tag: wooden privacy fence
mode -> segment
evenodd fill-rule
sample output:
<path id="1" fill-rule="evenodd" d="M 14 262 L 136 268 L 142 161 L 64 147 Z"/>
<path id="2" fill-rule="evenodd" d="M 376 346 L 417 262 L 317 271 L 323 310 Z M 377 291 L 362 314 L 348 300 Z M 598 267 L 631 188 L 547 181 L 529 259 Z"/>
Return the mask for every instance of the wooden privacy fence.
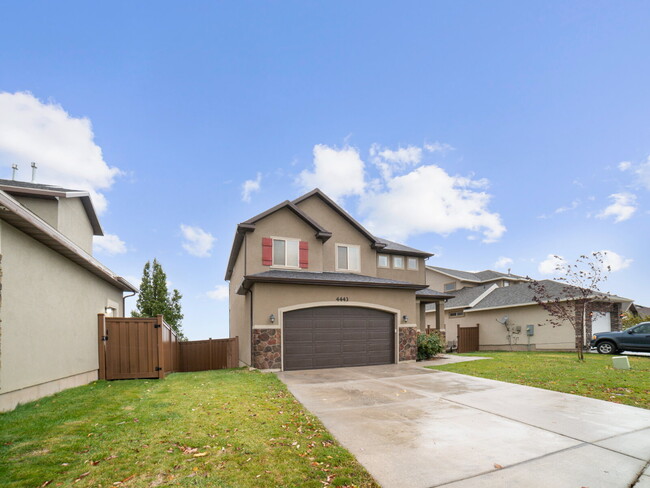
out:
<path id="1" fill-rule="evenodd" d="M 188 372 L 193 371 L 234 368 L 238 366 L 238 337 L 228 339 L 213 339 L 194 341 L 180 342 L 180 371 Z"/>
<path id="2" fill-rule="evenodd" d="M 99 379 L 163 378 L 168 374 L 174 372 L 197 371 L 238 367 L 239 362 L 238 353 L 238 338 L 181 342 L 161 315 L 154 318 L 127 318 L 107 317 L 103 314 L 98 314 L 99 347 Z"/>
<path id="3" fill-rule="evenodd" d="M 474 352 L 479 350 L 479 328 L 478 323 L 476 327 L 458 327 L 458 347 L 457 352 L 459 353 Z"/>

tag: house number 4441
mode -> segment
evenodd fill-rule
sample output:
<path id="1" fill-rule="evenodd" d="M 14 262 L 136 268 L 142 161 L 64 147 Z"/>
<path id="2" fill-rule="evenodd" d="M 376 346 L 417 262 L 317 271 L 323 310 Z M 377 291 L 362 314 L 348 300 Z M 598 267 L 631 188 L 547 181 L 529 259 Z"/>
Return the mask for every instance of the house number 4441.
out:
<path id="1" fill-rule="evenodd" d="M 342 302 L 346 302 L 350 300 L 349 299 L 348 297 L 338 297 L 337 296 L 336 301 Z"/>

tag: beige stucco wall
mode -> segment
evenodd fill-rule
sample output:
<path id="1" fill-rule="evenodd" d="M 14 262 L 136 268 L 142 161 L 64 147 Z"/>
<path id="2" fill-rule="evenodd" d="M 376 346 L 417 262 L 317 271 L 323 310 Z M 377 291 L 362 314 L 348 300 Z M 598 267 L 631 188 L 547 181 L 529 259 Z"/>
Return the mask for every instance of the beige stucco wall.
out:
<path id="1" fill-rule="evenodd" d="M 416 258 L 418 261 L 418 270 L 410 270 L 406 269 L 407 259 L 412 256 L 401 255 L 404 259 L 405 269 L 393 268 L 392 265 L 392 259 L 394 255 L 385 254 L 390 257 L 389 261 L 391 268 L 387 268 L 377 267 L 377 276 L 383 278 L 422 284 L 426 284 L 426 275 L 425 260 L 422 258 Z"/>
<path id="2" fill-rule="evenodd" d="M 58 228 L 58 208 L 59 201 L 55 198 L 37 198 L 15 195 L 12 197 L 15 199 L 53 227 Z"/>
<path id="3" fill-rule="evenodd" d="M 93 230 L 80 198 L 36 198 L 21 196 L 14 196 L 15 199 L 79 246 L 89 254 L 92 254 L 92 250 Z"/>
<path id="4" fill-rule="evenodd" d="M 59 203 L 58 220 L 58 230 L 78 245 L 88 253 L 92 255 L 93 230 L 80 198 L 71 198 L 67 199 L 60 199 Z"/>
<path id="5" fill-rule="evenodd" d="M 0 252 L 2 256 L 2 301 L 0 311 L 0 405 L 4 393 L 10 392 L 88 373 L 92 376 L 98 369 L 97 325 L 97 314 L 103 312 L 107 305 L 117 306 L 118 314 L 122 315 L 122 292 L 111 285 L 4 222 L 0 222 Z"/>
<path id="6" fill-rule="evenodd" d="M 409 319 L 408 324 L 417 325 L 418 315 L 419 310 L 416 306 L 415 294 L 413 290 L 378 289 L 313 285 L 296 285 L 257 283 L 253 287 L 253 320 L 254 326 L 272 326 L 269 317 L 273 313 L 277 319 L 279 315 L 280 309 L 297 305 L 322 306 L 338 305 L 345 306 L 361 306 L 357 304 L 374 304 L 398 310 L 400 315 L 400 324 L 402 315 L 407 315 Z M 338 302 L 336 297 L 347 297 L 348 302 Z M 278 320 L 274 324 L 278 325 Z"/>
<path id="7" fill-rule="evenodd" d="M 546 322 L 548 315 L 539 305 L 530 305 L 526 306 L 489 310 L 481 312 L 466 312 L 463 317 L 450 317 L 446 311 L 445 316 L 445 329 L 448 341 L 457 341 L 458 334 L 457 327 L 473 327 L 479 324 L 479 347 L 484 350 L 509 348 L 505 326 L 496 321 L 506 315 L 508 316 L 508 322 L 511 327 L 521 326 L 521 333 L 513 335 L 513 343 L 525 349 L 530 344 L 532 349 L 542 350 L 573 349 L 575 344 L 575 335 L 573 327 L 568 323 L 556 328 Z M 530 324 L 534 325 L 534 335 L 529 338 L 526 334 L 526 326 Z M 427 320 L 435 324 L 434 314 L 427 312 Z"/>
<path id="8" fill-rule="evenodd" d="M 242 295 L 237 295 L 237 291 L 242 281 L 244 274 L 244 253 L 245 245 L 243 245 L 238 258 L 233 269 L 232 277 L 229 283 L 229 337 L 239 336 L 239 356 L 241 365 L 251 365 L 251 344 L 250 321 L 250 294 Z"/>
<path id="9" fill-rule="evenodd" d="M 298 239 L 309 243 L 309 268 L 302 271 L 310 271 L 319 272 L 323 271 L 323 252 L 320 240 L 315 237 L 316 230 L 290 210 L 284 208 L 272 214 L 255 224 L 255 231 L 246 234 L 246 243 L 244 247 L 247 254 L 245 274 L 252 274 L 271 270 L 271 266 L 262 265 L 262 238 L 279 237 Z"/>
<path id="10" fill-rule="evenodd" d="M 426 284 L 428 284 L 431 289 L 438 291 L 444 292 L 444 285 L 450 283 L 456 283 L 456 290 L 459 290 L 464 287 L 471 287 L 477 285 L 474 283 L 464 282 L 445 275 L 427 268 L 426 271 Z"/>
<path id="11" fill-rule="evenodd" d="M 336 244 L 358 245 L 360 249 L 360 269 L 359 274 L 371 276 L 377 276 L 376 251 L 371 248 L 371 242 L 338 213 L 316 196 L 312 197 L 298 203 L 298 207 L 327 230 L 332 233 L 332 237 L 322 245 L 322 262 L 323 270 L 333 272 L 337 271 L 335 266 Z"/>

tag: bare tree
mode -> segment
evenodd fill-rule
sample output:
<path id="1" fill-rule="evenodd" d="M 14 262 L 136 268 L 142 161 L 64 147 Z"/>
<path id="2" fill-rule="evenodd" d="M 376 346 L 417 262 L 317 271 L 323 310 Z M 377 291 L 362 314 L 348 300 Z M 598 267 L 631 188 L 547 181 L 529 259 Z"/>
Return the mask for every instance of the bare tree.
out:
<path id="1" fill-rule="evenodd" d="M 558 262 L 555 269 L 561 275 L 555 279 L 558 283 L 548 280 L 542 281 L 532 280 L 528 286 L 534 292 L 533 300 L 543 308 L 549 315 L 547 322 L 554 327 L 559 327 L 569 323 L 575 331 L 576 352 L 580 361 L 584 361 L 584 351 L 586 331 L 586 320 L 589 303 L 605 299 L 608 295 L 600 291 L 599 287 L 607 278 L 607 273 L 611 271 L 610 265 L 605 265 L 605 252 L 594 252 L 589 255 L 581 255 L 574 264 L 567 263 L 560 256 L 554 256 Z"/>

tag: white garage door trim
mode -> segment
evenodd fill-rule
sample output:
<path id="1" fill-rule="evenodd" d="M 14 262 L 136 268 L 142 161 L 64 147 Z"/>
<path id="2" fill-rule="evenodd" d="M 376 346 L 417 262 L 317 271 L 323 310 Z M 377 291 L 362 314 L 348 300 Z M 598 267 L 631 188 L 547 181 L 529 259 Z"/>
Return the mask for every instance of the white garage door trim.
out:
<path id="1" fill-rule="evenodd" d="M 611 332 L 611 317 L 610 312 L 593 312 L 592 317 L 592 334 L 600 332 Z"/>

